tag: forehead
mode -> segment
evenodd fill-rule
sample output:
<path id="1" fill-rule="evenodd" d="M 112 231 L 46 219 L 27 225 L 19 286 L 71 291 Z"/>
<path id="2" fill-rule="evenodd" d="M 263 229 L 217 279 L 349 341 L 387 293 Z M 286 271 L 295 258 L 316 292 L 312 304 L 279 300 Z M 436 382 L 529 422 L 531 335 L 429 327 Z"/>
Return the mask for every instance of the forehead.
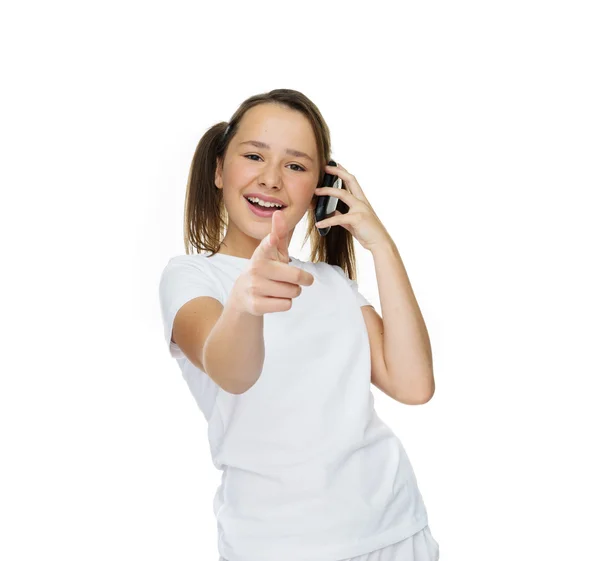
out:
<path id="1" fill-rule="evenodd" d="M 307 117 L 298 111 L 273 104 L 262 104 L 252 108 L 246 112 L 240 121 L 238 132 L 238 141 L 241 142 L 246 140 L 253 139 L 276 145 L 280 143 L 302 150 L 316 152 L 316 143 L 311 125 Z"/>

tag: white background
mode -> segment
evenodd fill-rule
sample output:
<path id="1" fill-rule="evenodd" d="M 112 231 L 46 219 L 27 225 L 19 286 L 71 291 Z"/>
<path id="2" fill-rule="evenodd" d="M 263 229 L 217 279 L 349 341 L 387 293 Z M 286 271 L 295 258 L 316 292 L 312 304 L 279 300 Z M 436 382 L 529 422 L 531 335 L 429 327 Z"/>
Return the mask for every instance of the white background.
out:
<path id="1" fill-rule="evenodd" d="M 158 279 L 169 258 L 183 253 L 183 205 L 188 171 L 197 142 L 210 125 L 229 119 L 244 98 L 279 87 L 299 89 L 317 104 L 332 130 L 333 156 L 353 174 L 398 246 L 428 327 L 434 355 L 436 395 L 423 406 L 400 405 L 372 386 L 379 414 L 400 437 L 413 464 L 443 561 L 599 559 L 598 408 L 600 277 L 598 268 L 600 149 L 599 19 L 593 2 L 313 2 L 145 3 L 15 2 L 0 11 L 0 42 L 2 62 L 1 144 L 2 336 L 0 404 L 0 558 L 8 560 L 215 560 L 219 557 L 212 499 L 221 476 L 211 462 L 204 420 L 164 342 L 158 299 Z M 360 291 L 381 311 L 371 256 L 357 243 Z M 299 248 L 305 225 L 300 223 L 289 252 L 305 259 L 309 247 Z"/>

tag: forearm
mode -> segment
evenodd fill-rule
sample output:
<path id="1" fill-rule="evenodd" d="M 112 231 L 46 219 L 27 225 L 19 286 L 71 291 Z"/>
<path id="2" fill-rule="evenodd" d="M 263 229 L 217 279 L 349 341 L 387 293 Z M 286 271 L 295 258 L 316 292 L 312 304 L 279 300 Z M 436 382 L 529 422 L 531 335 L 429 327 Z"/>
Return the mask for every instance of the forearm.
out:
<path id="1" fill-rule="evenodd" d="M 372 250 L 377 280 L 384 327 L 383 339 L 384 357 L 388 375 L 398 395 L 403 402 L 422 403 L 428 401 L 435 391 L 431 347 L 427 329 L 398 250 L 391 239 L 389 243 L 383 244 Z"/>
<path id="2" fill-rule="evenodd" d="M 263 315 L 258 316 L 238 311 L 232 301 L 228 300 L 219 319 L 214 326 L 205 342 L 202 362 L 208 375 L 221 387 L 229 393 L 240 394 L 251 388 L 258 379 L 263 368 L 265 352 L 263 327 L 264 323 Z"/>

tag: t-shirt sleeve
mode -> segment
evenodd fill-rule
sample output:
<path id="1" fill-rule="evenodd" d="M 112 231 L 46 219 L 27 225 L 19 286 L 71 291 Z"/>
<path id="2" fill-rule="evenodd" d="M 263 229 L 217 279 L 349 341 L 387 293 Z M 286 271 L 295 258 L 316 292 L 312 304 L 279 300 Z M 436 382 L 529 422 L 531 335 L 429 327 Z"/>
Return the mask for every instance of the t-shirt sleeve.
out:
<path id="1" fill-rule="evenodd" d="M 164 330 L 164 335 L 171 357 L 180 358 L 186 357 L 180 347 L 171 341 L 172 331 L 174 319 L 179 309 L 187 302 L 199 296 L 209 296 L 219 300 L 223 305 L 223 299 L 213 272 L 209 269 L 210 265 L 202 260 L 197 258 L 192 261 L 188 255 L 171 258 L 165 267 L 161 275 L 159 283 L 159 294 L 160 306 Z"/>
<path id="2" fill-rule="evenodd" d="M 350 279 L 345 272 L 341 267 L 337 265 L 333 265 L 333 266 L 337 273 L 341 275 L 346 281 L 353 291 L 357 302 L 360 307 L 367 305 L 372 306 L 372 305 L 359 291 L 358 285 L 357 281 Z"/>

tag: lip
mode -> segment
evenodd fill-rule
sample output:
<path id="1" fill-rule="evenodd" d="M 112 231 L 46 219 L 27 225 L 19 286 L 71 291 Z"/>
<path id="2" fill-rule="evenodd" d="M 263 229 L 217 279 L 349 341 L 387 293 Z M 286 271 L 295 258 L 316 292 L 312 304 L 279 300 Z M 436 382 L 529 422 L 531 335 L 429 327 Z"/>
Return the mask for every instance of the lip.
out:
<path id="1" fill-rule="evenodd" d="M 282 201 L 276 198 L 267 196 L 259 193 L 249 193 L 244 195 L 245 198 L 250 197 L 255 197 L 260 199 L 266 202 L 270 202 L 278 204 L 283 205 L 283 207 L 287 207 L 287 205 Z"/>

